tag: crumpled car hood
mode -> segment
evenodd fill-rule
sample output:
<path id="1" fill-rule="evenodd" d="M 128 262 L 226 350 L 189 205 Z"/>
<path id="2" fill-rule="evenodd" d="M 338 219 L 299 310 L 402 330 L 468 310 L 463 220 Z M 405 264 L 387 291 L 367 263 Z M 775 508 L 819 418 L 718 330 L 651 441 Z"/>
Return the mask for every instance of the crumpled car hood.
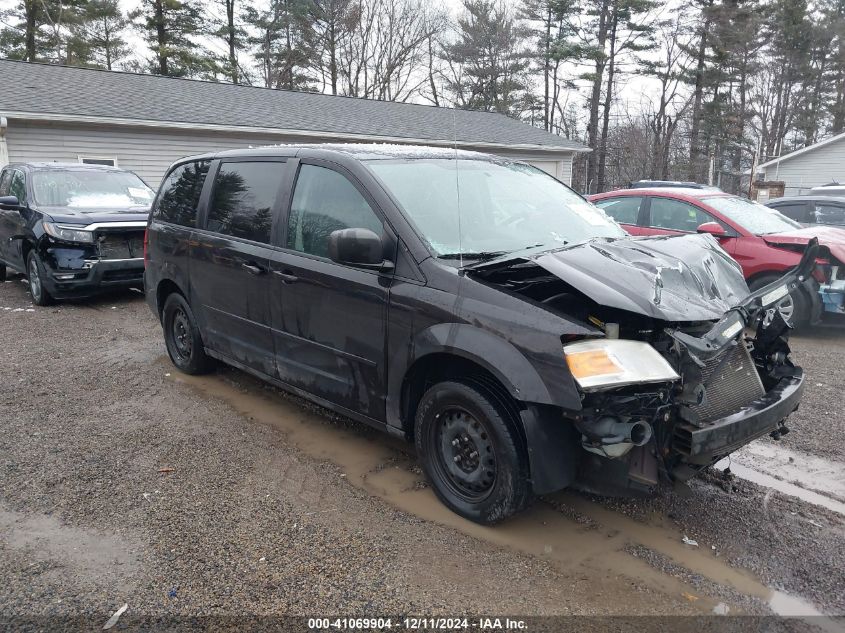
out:
<path id="1" fill-rule="evenodd" d="M 748 296 L 749 291 L 739 265 L 726 254 L 711 235 L 688 235 L 594 240 L 551 252 L 545 252 L 528 258 L 599 304 L 641 314 L 665 321 L 704 321 L 718 319 Z"/>
<path id="2" fill-rule="evenodd" d="M 812 226 L 807 228 L 792 231 L 773 234 L 767 234 L 760 237 L 768 243 L 775 246 L 779 245 L 792 244 L 806 245 L 812 237 L 817 237 L 821 246 L 826 247 L 834 257 L 845 263 L 845 228 L 826 226 Z"/>

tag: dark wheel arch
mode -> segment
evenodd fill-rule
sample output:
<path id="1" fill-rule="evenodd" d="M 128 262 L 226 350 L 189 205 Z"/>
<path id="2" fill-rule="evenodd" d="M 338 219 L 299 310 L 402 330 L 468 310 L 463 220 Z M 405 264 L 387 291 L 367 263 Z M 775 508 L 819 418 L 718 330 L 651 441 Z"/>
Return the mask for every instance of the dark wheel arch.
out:
<path id="1" fill-rule="evenodd" d="M 178 285 L 170 279 L 162 279 L 159 283 L 156 289 L 156 306 L 160 321 L 163 317 L 164 305 L 169 295 L 175 292 L 175 293 L 180 294 L 187 302 L 187 296 Z"/>

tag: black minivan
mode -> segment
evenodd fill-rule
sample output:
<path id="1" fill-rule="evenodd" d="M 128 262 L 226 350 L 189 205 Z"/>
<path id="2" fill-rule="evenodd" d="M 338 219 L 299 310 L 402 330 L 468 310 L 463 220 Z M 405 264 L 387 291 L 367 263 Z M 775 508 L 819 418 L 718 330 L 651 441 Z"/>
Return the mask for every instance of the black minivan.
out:
<path id="1" fill-rule="evenodd" d="M 777 282 L 750 295 L 739 267 L 709 235 L 632 238 L 600 210 L 554 178 L 527 164 L 478 153 L 436 148 L 361 144 L 275 147 L 223 152 L 182 159 L 171 167 L 154 201 L 147 232 L 145 285 L 148 302 L 162 324 L 167 350 L 175 366 L 188 373 L 206 372 L 216 358 L 350 417 L 414 441 L 418 456 L 440 499 L 454 511 L 476 522 L 494 523 L 524 508 L 532 497 L 576 484 L 595 490 L 649 492 L 661 481 L 682 482 L 758 436 L 788 432 L 784 421 L 800 403 L 804 372 L 789 361 L 789 325 L 774 306 L 814 265 L 817 246 L 811 244 L 800 266 Z"/>

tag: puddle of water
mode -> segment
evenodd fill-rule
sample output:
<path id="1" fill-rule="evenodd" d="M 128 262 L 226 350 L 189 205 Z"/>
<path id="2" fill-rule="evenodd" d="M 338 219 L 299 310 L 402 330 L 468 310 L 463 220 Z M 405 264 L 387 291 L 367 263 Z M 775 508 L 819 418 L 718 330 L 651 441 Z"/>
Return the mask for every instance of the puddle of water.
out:
<path id="1" fill-rule="evenodd" d="M 732 460 L 745 466 L 826 496 L 845 502 L 845 463 L 835 461 L 796 451 L 763 441 L 759 441 L 746 446 L 731 455 Z"/>
<path id="2" fill-rule="evenodd" d="M 845 517 L 845 503 L 799 486 L 782 480 L 744 465 L 726 458 L 716 463 L 715 467 L 721 470 L 726 470 L 729 466 L 731 472 L 738 477 L 764 487 L 773 489 L 787 495 L 799 498 L 812 504 L 824 507 Z"/>
<path id="3" fill-rule="evenodd" d="M 446 508 L 428 488 L 420 487 L 421 477 L 412 470 L 416 462 L 407 445 L 400 440 L 381 434 L 371 437 L 362 432 L 328 425 L 316 415 L 271 392 L 245 389 L 219 375 L 191 376 L 173 372 L 173 380 L 190 386 L 211 397 L 221 399 L 245 416 L 283 430 L 290 442 L 312 457 L 333 463 L 343 469 L 347 480 L 401 510 L 496 545 L 546 559 L 570 575 L 577 568 L 610 592 L 630 593 L 633 579 L 681 602 L 681 595 L 698 590 L 623 551 L 629 543 L 639 543 L 670 558 L 687 569 L 770 604 L 776 613 L 802 601 L 786 603 L 782 597 L 772 602 L 773 592 L 744 570 L 735 569 L 706 549 L 691 548 L 683 544 L 677 530 L 661 523 L 644 524 L 568 492 L 558 493 L 552 497 L 599 524 L 583 525 L 545 503 L 537 502 L 525 512 L 494 527 L 482 526 L 463 519 Z M 694 606 L 710 614 L 719 605 L 718 601 L 701 596 Z"/>

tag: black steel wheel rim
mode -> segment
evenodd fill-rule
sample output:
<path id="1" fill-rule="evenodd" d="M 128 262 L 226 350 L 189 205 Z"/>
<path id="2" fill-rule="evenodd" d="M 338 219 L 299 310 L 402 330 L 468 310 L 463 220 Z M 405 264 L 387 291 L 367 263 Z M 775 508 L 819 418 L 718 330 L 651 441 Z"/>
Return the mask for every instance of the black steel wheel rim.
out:
<path id="1" fill-rule="evenodd" d="M 496 482 L 497 470 L 497 462 L 491 434 L 482 422 L 462 407 L 449 406 L 436 416 L 434 438 L 437 469 L 442 479 L 454 494 L 467 501 L 475 503 L 481 501 L 490 494 Z"/>
<path id="2" fill-rule="evenodd" d="M 172 338 L 174 346 L 174 350 L 180 359 L 186 361 L 190 359 L 192 351 L 192 332 L 190 322 L 188 316 L 182 308 L 177 308 L 173 316 L 171 330 Z"/>
<path id="3" fill-rule="evenodd" d="M 34 257 L 30 259 L 29 268 L 29 281 L 31 293 L 36 300 L 40 300 L 42 288 L 37 263 Z"/>

